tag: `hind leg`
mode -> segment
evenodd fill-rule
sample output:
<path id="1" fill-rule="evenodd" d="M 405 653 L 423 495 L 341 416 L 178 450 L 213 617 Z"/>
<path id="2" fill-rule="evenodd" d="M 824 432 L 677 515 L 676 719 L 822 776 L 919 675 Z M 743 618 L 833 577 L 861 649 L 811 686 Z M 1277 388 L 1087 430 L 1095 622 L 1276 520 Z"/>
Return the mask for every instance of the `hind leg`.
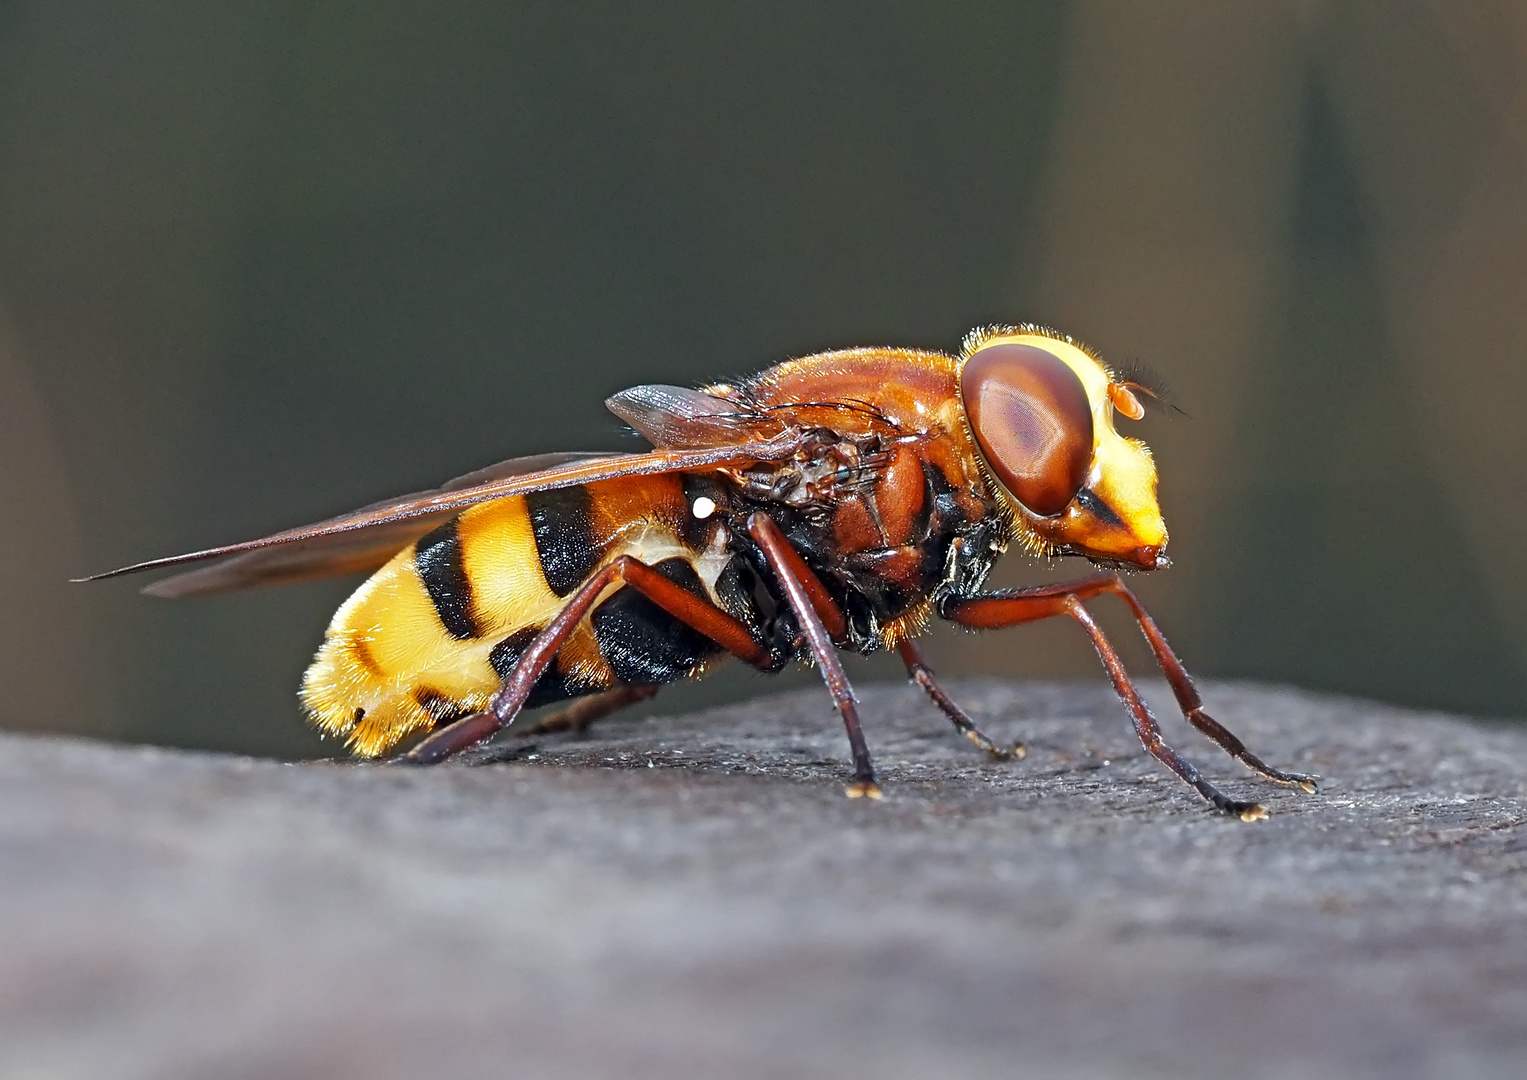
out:
<path id="1" fill-rule="evenodd" d="M 651 684 L 624 685 L 582 698 L 570 705 L 554 712 L 523 728 L 511 731 L 513 735 L 523 737 L 565 732 L 581 733 L 594 723 L 622 709 L 653 698 L 660 688 Z"/>
<path id="2" fill-rule="evenodd" d="M 636 590 L 679 620 L 699 631 L 725 650 L 767 671 L 778 667 L 770 651 L 754 639 L 749 628 L 716 605 L 688 591 L 629 555 L 620 556 L 597 571 L 578 589 L 546 627 L 533 640 L 483 711 L 474 713 L 430 734 L 400 759 L 410 764 L 435 764 L 507 727 L 521 710 L 540 676 L 544 673 L 579 622 L 586 617 L 609 586 L 617 584 Z"/>

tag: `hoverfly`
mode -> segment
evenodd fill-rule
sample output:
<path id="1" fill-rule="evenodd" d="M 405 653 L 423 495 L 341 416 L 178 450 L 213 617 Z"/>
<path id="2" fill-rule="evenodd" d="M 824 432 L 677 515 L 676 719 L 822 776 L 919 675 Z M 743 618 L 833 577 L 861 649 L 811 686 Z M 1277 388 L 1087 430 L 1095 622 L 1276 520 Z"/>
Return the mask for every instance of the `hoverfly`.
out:
<path id="1" fill-rule="evenodd" d="M 1219 810 L 1249 820 L 1266 816 L 1261 805 L 1227 798 L 1169 746 L 1085 602 L 1111 593 L 1129 606 L 1190 724 L 1267 780 L 1315 791 L 1311 777 L 1271 768 L 1206 713 L 1188 674 L 1118 571 L 1167 566 L 1154 463 L 1146 445 L 1115 432 L 1115 414 L 1139 420 L 1143 387 L 1113 372 L 1087 347 L 1046 327 L 1023 325 L 976 329 L 957 356 L 900 348 L 856 348 L 794 359 L 742 380 L 696 390 L 648 384 L 616 394 L 606 405 L 655 447 L 644 454 L 572 453 L 515 459 L 428 490 L 260 539 L 127 566 L 96 578 L 209 560 L 222 561 L 149 585 L 151 595 L 182 596 L 361 571 L 374 573 L 337 611 L 300 691 L 315 724 L 365 758 L 382 755 L 409 737 L 423 735 L 401 760 L 434 764 L 500 731 L 525 707 L 582 698 L 537 729 L 580 727 L 730 655 L 769 673 L 806 660 L 820 671 L 846 729 L 854 767 L 849 796 L 881 797 L 853 695 L 836 650 L 897 650 L 910 676 L 965 736 L 994 758 L 1022 752 L 997 746 L 940 687 L 913 641 L 934 615 L 969 628 L 998 628 L 1064 614 L 1087 632 L 1146 750 Z M 1103 570 L 1071 583 L 993 592 L 981 590 L 993 562 L 1013 543 L 1032 553 L 1084 555 Z"/>

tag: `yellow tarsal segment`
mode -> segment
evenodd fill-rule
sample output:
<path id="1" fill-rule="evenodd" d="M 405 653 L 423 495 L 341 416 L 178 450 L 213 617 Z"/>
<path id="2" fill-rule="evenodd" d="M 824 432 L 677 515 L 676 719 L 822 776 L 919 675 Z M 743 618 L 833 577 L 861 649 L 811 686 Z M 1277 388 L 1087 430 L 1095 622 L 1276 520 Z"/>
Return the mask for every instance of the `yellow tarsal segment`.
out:
<path id="1" fill-rule="evenodd" d="M 516 631 L 545 624 L 561 605 L 542 575 L 524 499 L 512 498 L 485 503 L 463 513 L 458 528 L 464 567 L 474 595 L 473 612 L 484 632 L 481 638 L 460 641 L 447 633 L 414 566 L 412 545 L 397 555 L 362 586 L 336 613 L 320 651 L 305 676 L 300 696 L 316 723 L 328 733 L 345 736 L 354 752 L 368 757 L 380 754 L 409 733 L 431 727 L 435 721 L 415 692 L 423 690 L 469 710 L 482 707 L 501 683 L 488 658 L 495 644 Z M 569 651 L 581 644 L 590 651 L 594 642 L 580 643 L 576 634 Z"/>

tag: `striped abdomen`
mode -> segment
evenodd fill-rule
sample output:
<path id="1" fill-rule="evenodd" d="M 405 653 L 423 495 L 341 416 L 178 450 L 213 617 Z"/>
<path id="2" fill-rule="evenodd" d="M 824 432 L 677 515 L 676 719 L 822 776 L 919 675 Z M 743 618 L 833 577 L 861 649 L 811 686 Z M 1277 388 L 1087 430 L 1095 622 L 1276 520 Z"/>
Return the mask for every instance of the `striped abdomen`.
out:
<path id="1" fill-rule="evenodd" d="M 703 492 L 718 503 L 725 497 L 715 481 L 673 475 L 622 479 L 488 502 L 471 508 L 402 551 L 359 588 L 334 615 L 323 644 L 302 683 L 301 698 L 324 731 L 343 736 L 359 755 L 379 755 L 408 734 L 483 707 L 535 635 L 597 567 L 627 553 L 748 620 L 726 575 L 731 559 L 719 514 L 698 521 L 691 512 L 692 499 Z M 527 702 L 533 706 L 605 689 L 620 683 L 663 683 L 696 673 L 717 647 L 632 590 L 618 590 L 606 597 L 572 635 Z"/>

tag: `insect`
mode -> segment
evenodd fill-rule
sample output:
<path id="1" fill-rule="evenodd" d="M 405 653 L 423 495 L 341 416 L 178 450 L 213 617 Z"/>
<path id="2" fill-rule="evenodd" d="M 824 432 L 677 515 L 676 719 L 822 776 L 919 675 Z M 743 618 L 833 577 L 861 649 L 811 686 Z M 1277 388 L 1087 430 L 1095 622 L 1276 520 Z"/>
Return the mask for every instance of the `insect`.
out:
<path id="1" fill-rule="evenodd" d="M 260 539 L 127 566 L 85 581 L 208 560 L 220 561 L 149 585 L 148 594 L 181 596 L 362 571 L 372 575 L 339 609 L 302 684 L 301 698 L 318 727 L 370 758 L 421 735 L 401 761 L 437 763 L 505 728 L 524 707 L 580 699 L 539 728 L 580 727 L 730 655 L 769 673 L 803 660 L 819 669 L 845 726 L 854 767 L 849 796 L 882 795 L 838 651 L 897 650 L 908 672 L 960 731 L 993 758 L 1022 753 L 993 743 L 939 686 L 914 641 L 934 616 L 984 630 L 1067 615 L 1087 632 L 1146 750 L 1220 811 L 1250 820 L 1266 816 L 1263 806 L 1225 796 L 1169 746 L 1085 602 L 1111 594 L 1129 606 L 1189 723 L 1267 780 L 1315 791 L 1312 778 L 1268 766 L 1206 712 L 1189 676 L 1118 571 L 1164 567 L 1167 533 L 1156 498 L 1156 469 L 1146 445 L 1116 432 L 1115 417 L 1142 418 L 1144 387 L 1110 371 L 1086 346 L 1045 327 L 1022 325 L 976 329 L 957 355 L 897 348 L 856 348 L 791 360 L 744 379 L 696 390 L 648 384 L 616 394 L 606 405 L 655 447 L 644 454 L 568 453 L 511 460 L 429 490 Z M 983 593 L 993 562 L 1013 544 L 1033 554 L 1086 556 L 1101 571 L 1070 583 Z"/>

